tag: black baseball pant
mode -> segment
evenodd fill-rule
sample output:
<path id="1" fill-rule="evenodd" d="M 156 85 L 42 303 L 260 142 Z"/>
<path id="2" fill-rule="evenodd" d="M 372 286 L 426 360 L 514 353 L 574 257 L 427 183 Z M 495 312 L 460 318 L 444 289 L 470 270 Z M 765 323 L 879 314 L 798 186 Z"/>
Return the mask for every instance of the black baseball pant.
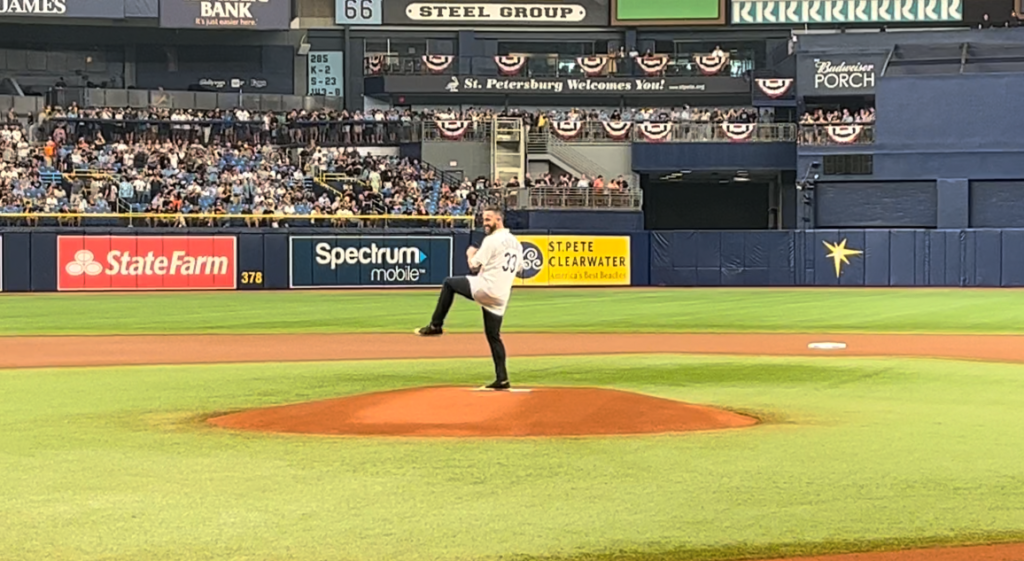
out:
<path id="1" fill-rule="evenodd" d="M 495 366 L 496 380 L 500 382 L 509 381 L 506 366 L 506 355 L 504 346 L 500 336 L 500 330 L 503 319 L 500 315 L 494 314 L 483 308 L 484 329 Z M 455 294 L 461 295 L 468 299 L 473 300 L 470 282 L 467 277 L 450 277 L 445 280 L 431 321 L 432 326 L 442 327 L 446 317 L 453 303 Z"/>

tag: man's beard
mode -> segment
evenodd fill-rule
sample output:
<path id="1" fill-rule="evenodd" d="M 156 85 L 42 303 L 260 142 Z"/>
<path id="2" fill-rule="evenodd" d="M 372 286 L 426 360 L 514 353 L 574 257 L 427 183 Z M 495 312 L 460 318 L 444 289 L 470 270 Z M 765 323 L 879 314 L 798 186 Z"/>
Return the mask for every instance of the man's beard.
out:
<path id="1" fill-rule="evenodd" d="M 492 233 L 493 229 L 491 226 L 485 224 L 484 229 L 486 235 L 490 235 Z"/>

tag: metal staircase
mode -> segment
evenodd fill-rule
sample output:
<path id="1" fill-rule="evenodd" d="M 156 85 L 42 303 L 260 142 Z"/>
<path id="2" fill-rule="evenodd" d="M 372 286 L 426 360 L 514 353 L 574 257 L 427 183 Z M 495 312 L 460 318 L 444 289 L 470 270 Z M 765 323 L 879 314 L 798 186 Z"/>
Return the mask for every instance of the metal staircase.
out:
<path id="1" fill-rule="evenodd" d="M 494 117 L 491 139 L 491 176 L 497 181 L 505 182 L 517 177 L 521 183 L 525 179 L 527 145 L 522 121 L 517 118 Z"/>

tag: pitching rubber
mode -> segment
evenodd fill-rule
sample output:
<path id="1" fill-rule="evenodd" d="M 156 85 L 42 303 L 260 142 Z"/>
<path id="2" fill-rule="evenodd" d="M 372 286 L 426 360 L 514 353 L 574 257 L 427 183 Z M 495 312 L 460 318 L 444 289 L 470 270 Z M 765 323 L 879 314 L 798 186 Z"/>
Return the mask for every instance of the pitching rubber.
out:
<path id="1" fill-rule="evenodd" d="M 479 387 L 477 388 L 469 388 L 469 391 L 480 392 L 487 392 L 500 393 L 504 392 L 521 393 L 529 393 L 533 390 L 526 388 L 512 388 L 504 390 L 495 390 L 485 387 Z"/>

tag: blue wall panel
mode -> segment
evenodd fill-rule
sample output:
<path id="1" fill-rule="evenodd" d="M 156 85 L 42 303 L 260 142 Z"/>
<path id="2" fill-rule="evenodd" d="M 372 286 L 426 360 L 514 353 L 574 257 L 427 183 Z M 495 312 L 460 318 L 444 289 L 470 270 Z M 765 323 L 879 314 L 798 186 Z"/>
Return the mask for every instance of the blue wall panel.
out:
<path id="1" fill-rule="evenodd" d="M 263 238 L 264 248 L 264 287 L 268 289 L 284 289 L 289 288 L 289 251 L 288 236 L 285 232 L 280 234 L 264 234 Z"/>
<path id="2" fill-rule="evenodd" d="M 646 233 L 635 233 L 630 235 L 631 277 L 631 285 L 645 286 L 650 284 L 650 273 L 651 269 L 650 260 L 650 236 Z M 460 253 L 456 250 L 455 257 L 457 261 L 459 255 L 464 255 L 465 252 Z M 456 236 L 456 242 L 458 242 L 458 236 Z"/>
<path id="3" fill-rule="evenodd" d="M 946 234 L 944 231 L 932 230 L 923 232 L 926 240 L 927 252 L 926 256 L 927 264 L 927 285 L 934 286 L 942 286 L 946 284 L 946 254 L 945 250 Z"/>
<path id="4" fill-rule="evenodd" d="M 865 272 L 865 286 L 890 286 L 890 230 L 866 230 L 864 238 L 863 253 Z"/>
<path id="5" fill-rule="evenodd" d="M 997 230 L 977 230 L 974 237 L 975 241 L 976 260 L 975 265 L 975 286 L 998 287 L 1001 283 L 1002 268 L 1001 263 L 1002 256 L 1001 239 L 1001 232 Z"/>
<path id="6" fill-rule="evenodd" d="M 769 246 L 767 255 L 769 272 L 767 284 L 775 286 L 782 285 L 792 285 L 796 283 L 796 276 L 795 272 L 796 258 L 794 243 L 795 239 L 795 232 L 771 232 L 768 237 Z"/>
<path id="7" fill-rule="evenodd" d="M 31 277 L 30 273 L 31 261 L 31 237 L 29 233 L 5 233 L 3 235 L 3 290 L 7 292 L 22 292 L 31 290 Z"/>
<path id="8" fill-rule="evenodd" d="M 977 262 L 976 231 L 972 230 L 964 231 L 963 239 L 961 244 L 963 252 L 962 267 L 963 274 L 966 279 L 965 286 L 977 286 L 977 270 L 976 266 Z"/>
<path id="9" fill-rule="evenodd" d="M 1002 265 L 1001 286 L 1007 287 L 1012 286 L 1024 286 L 1024 230 L 1008 230 L 1002 232 L 1001 247 L 1001 259 Z"/>
<path id="10" fill-rule="evenodd" d="M 890 286 L 914 286 L 915 278 L 916 241 L 915 230 L 893 230 L 890 234 Z"/>
<path id="11" fill-rule="evenodd" d="M 33 232 L 31 236 L 31 290 L 38 292 L 57 291 L 57 234 L 50 232 Z"/>
<path id="12" fill-rule="evenodd" d="M 943 231 L 945 238 L 945 274 L 944 285 L 949 286 L 961 286 L 966 283 L 966 279 L 964 275 L 964 258 L 966 254 L 964 247 L 964 232 L 957 230 Z"/>
<path id="13" fill-rule="evenodd" d="M 263 289 L 265 284 L 264 244 L 262 235 L 257 233 L 242 233 L 237 236 L 238 240 L 237 245 L 238 270 L 240 277 L 238 281 L 238 288 L 244 290 L 250 290 Z M 261 273 L 258 275 L 252 274 L 256 272 Z"/>
<path id="14" fill-rule="evenodd" d="M 745 242 L 743 233 L 725 232 L 721 237 L 720 247 L 721 257 L 721 285 L 726 286 L 743 286 L 745 270 L 744 263 Z"/>

